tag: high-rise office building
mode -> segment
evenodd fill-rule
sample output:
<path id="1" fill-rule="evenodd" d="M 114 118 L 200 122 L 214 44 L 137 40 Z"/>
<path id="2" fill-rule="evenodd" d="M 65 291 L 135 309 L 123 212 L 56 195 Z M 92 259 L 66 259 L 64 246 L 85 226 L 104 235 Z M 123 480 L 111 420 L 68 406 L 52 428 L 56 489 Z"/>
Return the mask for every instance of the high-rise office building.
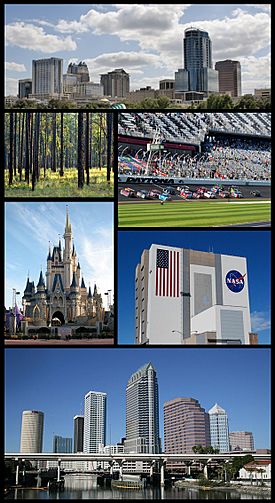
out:
<path id="1" fill-rule="evenodd" d="M 65 437 L 54 435 L 53 440 L 53 453 L 72 453 L 72 438 Z"/>
<path id="2" fill-rule="evenodd" d="M 33 60 L 32 65 L 32 96 L 41 98 L 45 97 L 60 98 L 63 94 L 63 58 L 48 58 L 36 60 Z"/>
<path id="3" fill-rule="evenodd" d="M 249 344 L 251 329 L 248 284 L 247 265 L 245 257 L 231 256 L 161 245 L 152 244 L 149 250 L 144 250 L 140 262 L 136 267 L 135 282 L 135 298 L 136 344 L 206 344 L 210 343 L 221 344 Z"/>
<path id="4" fill-rule="evenodd" d="M 98 453 L 102 447 L 106 444 L 106 403 L 107 397 L 106 393 L 91 391 L 85 395 L 84 412 L 84 430 L 83 453 Z"/>
<path id="5" fill-rule="evenodd" d="M 123 69 L 114 69 L 116 70 L 101 75 L 101 84 L 103 87 L 104 95 L 113 97 L 122 98 L 126 97 L 127 93 L 129 93 L 130 87 L 130 78 L 128 73 Z"/>
<path id="6" fill-rule="evenodd" d="M 124 443 L 126 453 L 161 453 L 161 448 L 159 434 L 159 409 L 158 386 L 156 371 L 150 362 L 134 373 L 129 379 L 126 390 L 126 439 Z"/>
<path id="7" fill-rule="evenodd" d="M 84 416 L 80 415 L 76 415 L 75 417 L 74 415 L 74 451 L 75 453 L 79 452 L 83 452 L 83 445 L 84 425 Z"/>
<path id="8" fill-rule="evenodd" d="M 252 432 L 240 431 L 236 432 L 230 432 L 229 434 L 230 450 L 233 451 L 237 450 L 252 451 L 254 450 L 254 441 Z"/>
<path id="9" fill-rule="evenodd" d="M 170 453 L 181 454 L 193 452 L 193 447 L 199 445 L 206 447 L 210 445 L 209 415 L 196 399 L 185 397 L 183 398 L 177 398 L 164 403 L 164 445 L 165 453 L 169 454 Z"/>
<path id="10" fill-rule="evenodd" d="M 221 453 L 230 451 L 229 440 L 228 417 L 224 409 L 223 409 L 216 403 L 208 412 L 210 421 L 210 428 L 211 446 L 216 449 L 219 449 L 220 454 Z"/>
<path id="11" fill-rule="evenodd" d="M 77 81 L 80 82 L 89 82 L 90 80 L 89 71 L 87 65 L 84 61 L 81 61 L 77 64 L 72 62 L 68 65 L 67 74 L 75 75 L 77 77 Z"/>
<path id="12" fill-rule="evenodd" d="M 28 98 L 29 96 L 32 92 L 32 80 L 30 79 L 20 79 L 18 82 L 18 98 L 21 99 Z"/>
<path id="13" fill-rule="evenodd" d="M 212 44 L 208 33 L 203 30 L 191 27 L 186 29 L 184 33 L 183 46 L 183 57 L 184 61 L 183 68 L 178 70 L 175 75 L 175 92 L 182 92 L 189 91 L 198 92 L 202 92 L 207 94 L 210 92 L 218 92 L 218 72 L 212 68 Z"/>
<path id="14" fill-rule="evenodd" d="M 43 439 L 44 413 L 39 411 L 33 411 L 29 410 L 27 411 L 23 411 L 22 416 L 21 438 L 20 445 L 20 452 L 25 453 L 42 453 Z"/>
<path id="15" fill-rule="evenodd" d="M 214 69 L 218 71 L 219 83 L 219 92 L 230 92 L 232 97 L 237 97 L 241 96 L 241 66 L 239 61 L 227 60 L 222 61 L 217 61 Z"/>

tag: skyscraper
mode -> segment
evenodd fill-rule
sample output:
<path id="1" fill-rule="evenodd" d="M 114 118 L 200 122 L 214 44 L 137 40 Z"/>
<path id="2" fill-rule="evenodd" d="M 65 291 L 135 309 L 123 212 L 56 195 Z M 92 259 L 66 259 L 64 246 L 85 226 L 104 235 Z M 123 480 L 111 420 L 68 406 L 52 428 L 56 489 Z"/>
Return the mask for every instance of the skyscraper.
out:
<path id="1" fill-rule="evenodd" d="M 76 415 L 75 417 L 74 415 L 74 451 L 75 453 L 79 452 L 83 452 L 83 445 L 84 425 L 84 416 L 80 415 Z"/>
<path id="2" fill-rule="evenodd" d="M 159 409 L 158 386 L 156 372 L 151 363 L 148 363 L 134 373 L 129 379 L 126 390 L 126 439 L 124 444 L 126 453 L 161 453 L 161 448 L 159 433 Z"/>
<path id="3" fill-rule="evenodd" d="M 184 30 L 183 49 L 184 69 L 180 69 L 175 73 L 176 85 L 176 91 L 185 91 L 202 92 L 207 94 L 210 92 L 218 92 L 218 72 L 212 68 L 212 44 L 209 35 L 206 31 L 196 28 L 191 27 Z"/>
<path id="4" fill-rule="evenodd" d="M 44 413 L 39 411 L 29 411 L 23 411 L 22 416 L 21 438 L 20 445 L 20 452 L 27 453 L 42 453 L 43 439 Z"/>
<path id="5" fill-rule="evenodd" d="M 230 450 L 232 451 L 236 450 L 253 451 L 254 449 L 254 445 L 253 432 L 239 431 L 237 432 L 229 432 Z"/>
<path id="6" fill-rule="evenodd" d="M 210 438 L 209 415 L 196 399 L 185 397 L 183 398 L 177 398 L 164 403 L 164 445 L 165 453 L 172 453 L 181 454 L 193 452 L 193 447 L 199 445 L 206 446 L 210 446 Z"/>
<path id="7" fill-rule="evenodd" d="M 81 61 L 77 64 L 72 62 L 68 65 L 67 74 L 75 75 L 77 79 L 78 82 L 89 82 L 90 80 L 89 71 L 87 65 L 85 61 Z"/>
<path id="8" fill-rule="evenodd" d="M 210 422 L 210 427 L 211 447 L 219 449 L 219 453 L 228 452 L 230 448 L 229 445 L 229 437 L 228 422 L 228 418 L 225 410 L 221 408 L 217 403 L 208 411 Z"/>
<path id="9" fill-rule="evenodd" d="M 101 74 L 101 85 L 103 85 L 103 91 L 105 96 L 118 97 L 125 97 L 129 91 L 130 87 L 130 82 L 129 75 L 124 69 L 120 68 L 121 69 L 116 69 L 106 74 Z"/>
<path id="10" fill-rule="evenodd" d="M 72 453 L 72 438 L 68 438 L 60 436 L 54 435 L 53 440 L 53 453 Z"/>
<path id="11" fill-rule="evenodd" d="M 222 61 L 217 61 L 214 69 L 218 71 L 219 79 L 219 92 L 230 92 L 232 97 L 237 97 L 241 96 L 241 66 L 239 61 L 227 60 Z"/>
<path id="12" fill-rule="evenodd" d="M 136 324 L 136 344 L 143 344 L 237 344 L 249 344 L 251 329 L 247 269 L 246 258 L 185 249 L 176 247 L 152 244 L 149 250 L 144 250 L 142 254 L 140 264 L 137 265 L 135 278 L 136 298 L 135 314 Z"/>
<path id="13" fill-rule="evenodd" d="M 44 58 L 46 59 L 32 60 L 32 95 L 43 98 L 43 97 L 47 97 L 58 98 L 62 96 L 63 92 L 63 59 L 59 58 Z"/>
<path id="14" fill-rule="evenodd" d="M 83 453 L 98 453 L 102 447 L 106 444 L 106 403 L 107 397 L 106 393 L 91 391 L 85 395 L 84 412 L 84 432 Z"/>

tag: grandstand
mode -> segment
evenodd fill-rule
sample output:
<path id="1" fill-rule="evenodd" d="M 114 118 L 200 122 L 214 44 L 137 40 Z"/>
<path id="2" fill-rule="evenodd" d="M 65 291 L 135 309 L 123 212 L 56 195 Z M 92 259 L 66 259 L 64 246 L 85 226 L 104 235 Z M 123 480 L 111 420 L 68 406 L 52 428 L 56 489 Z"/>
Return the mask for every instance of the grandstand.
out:
<path id="1" fill-rule="evenodd" d="M 159 128 L 164 140 L 168 141 L 197 143 L 202 141 L 206 133 L 218 131 L 234 134 L 241 134 L 271 137 L 271 113 L 235 113 L 231 112 L 219 113 L 185 113 L 181 112 L 173 113 L 123 113 L 119 115 L 118 134 L 121 135 L 152 138 L 156 129 Z"/>
<path id="2" fill-rule="evenodd" d="M 186 181 L 194 179 L 245 180 L 256 180 L 260 182 L 270 183 L 271 175 L 271 113 L 185 113 L 181 112 L 163 113 L 123 113 L 119 114 L 118 133 L 119 142 L 123 146 L 127 145 L 121 154 L 127 149 L 127 156 L 119 155 L 119 174 L 144 175 L 184 178 Z M 149 154 L 146 150 L 146 144 L 151 143 L 157 130 L 166 151 L 157 152 L 149 158 Z"/>

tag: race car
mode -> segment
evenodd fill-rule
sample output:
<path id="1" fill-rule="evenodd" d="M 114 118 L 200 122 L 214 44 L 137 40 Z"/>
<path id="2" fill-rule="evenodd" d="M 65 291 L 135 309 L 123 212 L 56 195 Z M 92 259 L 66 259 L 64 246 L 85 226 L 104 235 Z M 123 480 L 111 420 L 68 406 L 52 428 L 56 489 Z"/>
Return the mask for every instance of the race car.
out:
<path id="1" fill-rule="evenodd" d="M 205 192 L 207 192 L 207 188 L 205 187 L 198 187 L 195 191 L 194 193 L 193 191 L 192 197 L 196 199 L 201 199 L 199 198 L 203 199 L 204 197 Z"/>
<path id="2" fill-rule="evenodd" d="M 184 198 L 185 199 L 191 199 L 193 195 L 191 191 L 189 189 L 183 188 L 180 193 L 179 196 L 180 197 Z"/>
<path id="3" fill-rule="evenodd" d="M 219 197 L 222 198 L 230 198 L 230 192 L 226 190 L 221 190 L 219 193 Z"/>
<path id="4" fill-rule="evenodd" d="M 251 195 L 254 197 L 261 197 L 261 194 L 259 190 L 254 190 L 250 192 L 250 196 Z"/>
<path id="5" fill-rule="evenodd" d="M 182 192 L 180 191 L 185 190 L 190 191 L 190 187 L 186 185 L 181 185 L 183 186 L 178 186 L 176 190 L 179 192 Z"/>
<path id="6" fill-rule="evenodd" d="M 161 194 L 161 191 L 156 189 L 154 189 L 150 191 L 149 190 L 148 195 L 149 197 L 154 199 L 158 199 L 160 194 Z"/>
<path id="7" fill-rule="evenodd" d="M 164 201 L 171 200 L 172 200 L 172 199 L 171 195 L 163 192 L 163 194 L 162 192 L 159 196 L 159 199 L 164 202 Z"/>
<path id="8" fill-rule="evenodd" d="M 243 198 L 243 195 L 240 190 L 236 187 L 232 186 L 229 190 L 230 193 L 230 197 L 235 198 Z"/>
<path id="9" fill-rule="evenodd" d="M 137 190 L 136 197 L 138 197 L 144 199 L 148 198 L 148 194 L 149 194 L 147 190 L 139 190 L 138 192 Z"/>
<path id="10" fill-rule="evenodd" d="M 168 186 L 170 187 L 166 187 L 163 191 L 163 193 L 173 195 L 177 194 L 176 193 L 176 189 L 174 187 Z"/>
<path id="11" fill-rule="evenodd" d="M 120 190 L 120 194 L 125 196 L 126 197 L 136 197 L 136 192 L 135 190 L 128 187 L 124 188 Z"/>

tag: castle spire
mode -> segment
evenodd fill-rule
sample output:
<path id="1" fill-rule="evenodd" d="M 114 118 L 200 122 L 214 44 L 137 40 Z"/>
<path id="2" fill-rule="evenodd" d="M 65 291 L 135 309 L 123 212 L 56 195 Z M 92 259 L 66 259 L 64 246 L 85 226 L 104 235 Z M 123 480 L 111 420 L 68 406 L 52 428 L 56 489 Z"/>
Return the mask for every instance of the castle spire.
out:
<path id="1" fill-rule="evenodd" d="M 66 220 L 65 233 L 70 233 L 72 232 L 71 225 L 69 218 L 69 215 L 68 206 L 66 206 Z"/>

